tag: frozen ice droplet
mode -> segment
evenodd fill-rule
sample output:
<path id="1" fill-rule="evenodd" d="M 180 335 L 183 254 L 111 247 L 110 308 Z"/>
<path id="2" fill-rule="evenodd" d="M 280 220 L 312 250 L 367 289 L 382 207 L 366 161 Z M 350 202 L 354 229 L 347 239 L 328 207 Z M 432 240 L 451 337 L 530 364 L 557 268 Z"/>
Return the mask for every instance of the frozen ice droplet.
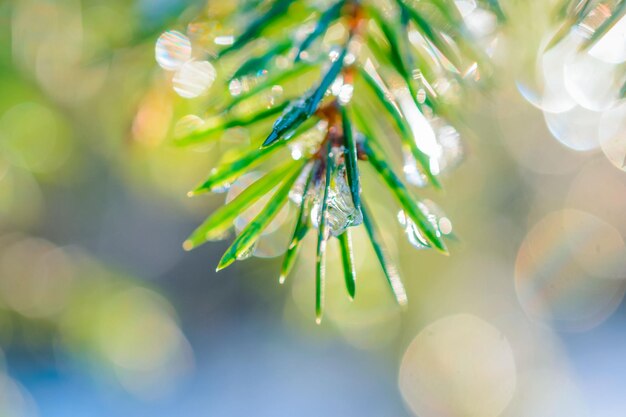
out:
<path id="1" fill-rule="evenodd" d="M 173 85 L 174 89 L 181 97 L 188 98 L 194 98 L 206 93 L 216 78 L 216 71 L 213 65 L 207 61 L 188 61 L 181 67 L 177 71 L 173 79 Z"/>
<path id="2" fill-rule="evenodd" d="M 155 57 L 158 64 L 166 70 L 174 71 L 178 69 L 191 58 L 192 49 L 190 40 L 184 35 L 177 31 L 165 31 L 158 39 L 155 46 Z"/>
<path id="3" fill-rule="evenodd" d="M 341 235 L 347 228 L 361 224 L 363 220 L 361 212 L 355 208 L 352 198 L 351 191 L 345 179 L 343 170 L 340 170 L 334 179 L 334 184 L 331 183 L 331 187 L 329 191 L 327 207 L 328 222 L 331 234 L 335 236 Z"/>
<path id="4" fill-rule="evenodd" d="M 351 191 L 345 179 L 345 167 L 340 167 L 331 179 L 331 184 L 329 189 L 327 203 L 326 218 L 330 233 L 334 236 L 340 236 L 348 227 L 357 226 L 363 222 L 362 213 L 354 205 L 352 198 Z M 319 227 L 324 190 L 323 183 L 317 191 L 311 213 L 311 219 L 314 227 Z"/>
<path id="5" fill-rule="evenodd" d="M 452 234 L 452 224 L 450 220 L 436 204 L 430 200 L 424 200 L 418 203 L 418 207 L 427 218 L 435 230 L 438 237 L 446 236 Z M 399 223 L 403 227 L 409 242 L 418 249 L 426 249 L 431 247 L 427 239 L 417 225 L 407 216 L 405 212 L 401 210 L 397 216 Z"/>
<path id="6" fill-rule="evenodd" d="M 431 247 L 427 240 L 419 229 L 413 221 L 407 216 L 403 210 L 398 212 L 397 218 L 400 224 L 404 229 L 408 240 L 412 245 L 418 249 L 426 249 Z"/>

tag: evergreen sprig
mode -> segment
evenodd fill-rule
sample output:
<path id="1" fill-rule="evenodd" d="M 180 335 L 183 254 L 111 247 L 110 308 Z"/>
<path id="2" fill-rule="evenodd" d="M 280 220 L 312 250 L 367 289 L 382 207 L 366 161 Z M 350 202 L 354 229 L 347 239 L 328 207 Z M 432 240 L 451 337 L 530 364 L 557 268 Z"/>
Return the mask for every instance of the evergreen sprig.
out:
<path id="1" fill-rule="evenodd" d="M 390 191 L 424 245 L 447 255 L 448 250 L 437 221 L 396 173 L 387 158 L 385 149 L 393 149 L 394 136 L 399 138 L 401 148 L 419 164 L 415 168 L 432 186 L 441 187 L 431 156 L 420 145 L 411 118 L 417 110 L 428 120 L 442 116 L 450 122 L 459 122 L 455 108 L 438 94 L 430 83 L 440 80 L 465 86 L 468 82 L 465 76 L 468 68 L 488 68 L 488 58 L 473 38 L 453 0 L 400 0 L 378 1 L 338 0 L 325 7 L 315 7 L 317 3 L 276 0 L 260 3 L 259 10 L 230 45 L 217 53 L 217 59 L 250 56 L 250 51 L 257 51 L 249 58 L 241 59 L 228 82 L 246 86 L 201 127 L 178 139 L 180 145 L 199 144 L 215 140 L 227 129 L 244 126 L 263 135 L 261 141 L 235 159 L 215 167 L 206 179 L 189 194 L 195 195 L 224 188 L 252 168 L 265 164 L 270 170 L 231 201 L 218 209 L 184 241 L 184 248 L 189 250 L 207 241 L 222 238 L 231 228 L 236 218 L 264 197 L 271 195 L 263 209 L 239 234 L 218 263 L 219 270 L 248 255 L 266 227 L 293 195 L 299 204 L 295 227 L 280 271 L 280 283 L 284 282 L 296 260 L 300 244 L 309 231 L 316 230 L 316 319 L 321 320 L 323 310 L 326 242 L 332 237 L 338 238 L 347 291 L 350 297 L 356 297 L 356 281 L 350 228 L 363 224 L 397 303 L 405 305 L 407 297 L 398 273 L 384 245 L 362 192 L 363 182 L 359 169 L 369 164 Z M 304 94 L 292 94 L 292 89 L 285 87 L 287 98 L 267 106 L 254 106 L 255 99 L 275 87 L 295 84 L 311 84 Z M 318 18 L 308 29 L 297 23 L 295 28 L 285 23 L 294 6 Z M 478 2 L 503 21 L 505 16 L 496 0 Z M 321 139 L 311 145 L 309 135 L 313 131 L 321 132 Z M 282 154 L 285 161 L 276 167 L 269 164 Z M 266 120 L 275 118 L 273 126 L 264 132 Z M 324 40 L 332 30 L 333 41 Z M 314 74 L 320 74 L 315 83 L 310 81 Z M 289 155 L 287 147 L 299 150 Z"/>

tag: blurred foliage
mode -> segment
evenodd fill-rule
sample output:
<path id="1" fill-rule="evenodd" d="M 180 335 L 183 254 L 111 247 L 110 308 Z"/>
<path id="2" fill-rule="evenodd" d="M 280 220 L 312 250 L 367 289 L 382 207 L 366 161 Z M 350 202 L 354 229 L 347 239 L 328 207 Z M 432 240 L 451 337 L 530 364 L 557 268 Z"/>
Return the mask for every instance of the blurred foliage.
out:
<path id="1" fill-rule="evenodd" d="M 95 377 L 117 381 L 127 390 L 141 397 L 160 396 L 175 387 L 180 378 L 192 368 L 193 353 L 177 322 L 176 314 L 168 301 L 139 280 L 99 261 L 78 246 L 58 246 L 46 240 L 29 236 L 50 229 L 50 194 L 72 192 L 102 183 L 95 180 L 105 170 L 137 190 L 149 188 L 165 193 L 189 183 L 179 165 L 188 166 L 189 178 L 195 178 L 203 169 L 206 158 L 154 146 L 165 139 L 169 129 L 168 108 L 172 111 L 174 97 L 158 87 L 160 75 L 152 69 L 153 56 L 147 46 L 163 25 L 176 19 L 189 3 L 172 2 L 166 7 L 153 7 L 149 2 L 56 0 L 20 0 L 0 3 L 0 201 L 0 347 L 5 351 L 53 359 L 60 365 L 82 366 Z M 13 398 L 11 408 L 0 400 L 0 415 L 30 415 L 34 407 L 23 390 L 3 373 L 0 398 Z M 161 176 L 166 169 L 176 170 L 177 175 L 168 175 L 170 182 L 163 182 Z M 155 118 L 164 121 L 160 128 L 151 125 Z M 174 168 L 174 157 L 183 162 Z"/>

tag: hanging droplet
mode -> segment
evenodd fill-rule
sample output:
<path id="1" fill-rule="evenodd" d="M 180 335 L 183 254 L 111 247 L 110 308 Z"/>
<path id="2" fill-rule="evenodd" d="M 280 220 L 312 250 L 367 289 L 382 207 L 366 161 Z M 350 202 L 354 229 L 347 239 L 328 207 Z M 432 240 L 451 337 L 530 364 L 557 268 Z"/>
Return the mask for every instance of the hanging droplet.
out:
<path id="1" fill-rule="evenodd" d="M 452 234 L 452 224 L 450 220 L 436 204 L 430 200 L 423 200 L 418 203 L 418 207 L 426 217 L 434 228 L 437 236 L 440 237 Z M 416 249 L 426 249 L 431 247 L 427 239 L 417 225 L 401 210 L 398 213 L 397 217 L 400 224 L 404 229 L 408 240 Z"/>
<path id="2" fill-rule="evenodd" d="M 192 48 L 190 40 L 184 35 L 177 31 L 166 31 L 157 40 L 155 48 L 155 57 L 157 62 L 163 69 L 173 71 L 178 69 L 183 66 L 183 64 L 191 59 Z"/>
<path id="3" fill-rule="evenodd" d="M 425 249 L 430 248 L 430 245 L 419 229 L 412 220 L 408 218 L 403 210 L 399 210 L 397 217 L 400 224 L 404 229 L 408 239 L 409 243 L 418 249 Z"/>
<path id="4" fill-rule="evenodd" d="M 345 178 L 345 166 L 341 166 L 332 176 L 327 201 L 326 219 L 330 232 L 333 236 L 339 236 L 349 227 L 360 225 L 363 221 L 362 214 L 354 205 L 350 189 Z M 320 222 L 322 202 L 324 191 L 323 183 L 318 187 L 311 213 L 311 219 L 314 227 L 318 227 Z"/>
<path id="5" fill-rule="evenodd" d="M 183 98 L 195 98 L 207 92 L 207 91 L 213 83 L 216 77 L 216 71 L 213 65 L 207 61 L 188 61 L 177 71 L 173 79 L 173 86 L 175 91 Z"/>
<path id="6" fill-rule="evenodd" d="M 345 179 L 344 172 L 346 168 L 342 168 L 336 175 L 334 184 L 331 183 L 331 187 L 329 191 L 328 202 L 328 221 L 330 229 L 332 235 L 337 236 L 341 235 L 348 227 L 356 226 L 361 224 L 363 220 L 361 212 L 355 208 L 352 198 L 351 191 Z"/>
<path id="7" fill-rule="evenodd" d="M 237 255 L 237 260 L 244 260 L 249 258 L 254 254 L 256 247 L 256 243 L 249 248 L 238 256 Z"/>

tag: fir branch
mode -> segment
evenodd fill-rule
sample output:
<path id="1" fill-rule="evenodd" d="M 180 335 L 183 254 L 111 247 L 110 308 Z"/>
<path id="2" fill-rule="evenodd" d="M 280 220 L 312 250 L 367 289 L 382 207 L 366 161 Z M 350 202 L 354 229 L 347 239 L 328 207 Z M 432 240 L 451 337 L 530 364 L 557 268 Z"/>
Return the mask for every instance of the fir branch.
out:
<path id="1" fill-rule="evenodd" d="M 294 192 L 300 193 L 296 223 L 281 266 L 279 282 L 284 283 L 297 259 L 301 242 L 309 230 L 316 230 L 315 315 L 319 323 L 323 314 L 326 247 L 329 239 L 338 238 L 347 293 L 353 299 L 356 293 L 356 275 L 350 229 L 363 223 L 394 297 L 403 306 L 407 300 L 405 290 L 364 201 L 360 164 L 372 166 L 417 230 L 431 246 L 444 254 L 448 253 L 443 237 L 413 193 L 394 172 L 381 148 L 394 149 L 389 136 L 396 136 L 417 163 L 413 168 L 423 173 L 426 185 L 441 187 L 437 173 L 431 169 L 433 156 L 426 153 L 418 146 L 419 140 L 406 117 L 404 94 L 410 94 L 410 102 L 428 123 L 433 118 L 447 118 L 454 113 L 428 82 L 439 78 L 461 79 L 461 69 L 468 64 L 483 66 L 485 60 L 474 44 L 454 3 L 447 0 L 428 0 L 439 11 L 436 19 L 423 12 L 421 2 L 398 0 L 390 2 L 391 9 L 383 11 L 373 0 L 338 0 L 319 12 L 312 31 L 299 38 L 290 33 L 277 39 L 281 23 L 287 18 L 294 0 L 274 0 L 264 13 L 259 13 L 234 40 L 217 54 L 218 59 L 252 49 L 243 47 L 266 35 L 269 44 L 261 54 L 243 58 L 225 82 L 238 83 L 258 73 L 268 73 L 236 95 L 200 128 L 177 140 L 181 146 L 216 140 L 222 132 L 235 127 L 246 127 L 263 139 L 261 146 L 243 151 L 238 158 L 221 163 L 189 194 L 193 195 L 227 187 L 249 170 L 270 165 L 270 161 L 285 157 L 287 161 L 267 173 L 227 204 L 218 209 L 185 240 L 184 249 L 191 249 L 207 241 L 223 237 L 231 228 L 235 219 L 266 195 L 272 194 L 267 204 L 239 234 L 219 262 L 218 271 L 249 254 L 265 229 Z M 284 99 L 250 114 L 239 110 L 271 88 L 297 82 L 311 84 L 310 75 L 324 66 L 319 79 L 301 96 Z M 322 40 L 333 25 L 342 25 L 347 33 L 330 49 Z M 505 16 L 496 0 L 486 0 L 479 3 L 503 20 Z M 276 117 L 269 133 L 258 126 L 272 117 Z M 365 117 L 362 110 L 366 104 L 377 117 Z M 288 147 L 292 152 L 302 146 L 293 156 L 284 154 Z M 411 37 L 416 30 L 420 38 Z"/>

